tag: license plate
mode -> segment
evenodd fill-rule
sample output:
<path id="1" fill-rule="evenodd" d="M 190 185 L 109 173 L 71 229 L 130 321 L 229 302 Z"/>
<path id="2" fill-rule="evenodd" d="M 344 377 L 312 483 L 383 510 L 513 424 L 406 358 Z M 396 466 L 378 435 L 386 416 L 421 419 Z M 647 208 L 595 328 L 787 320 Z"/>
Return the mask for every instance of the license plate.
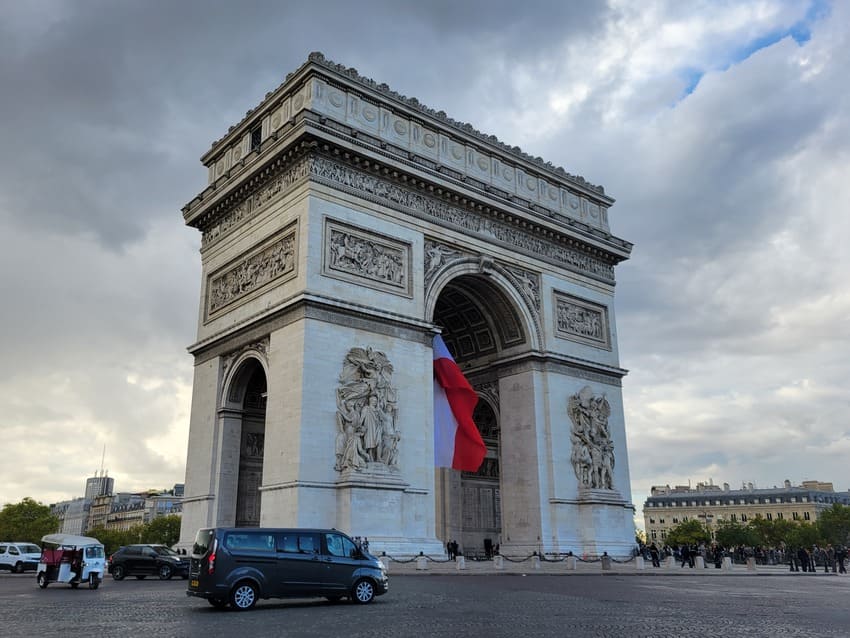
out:
<path id="1" fill-rule="evenodd" d="M 194 579 L 190 581 L 190 587 L 194 587 L 195 588 L 199 587 L 199 581 L 196 579 Z"/>

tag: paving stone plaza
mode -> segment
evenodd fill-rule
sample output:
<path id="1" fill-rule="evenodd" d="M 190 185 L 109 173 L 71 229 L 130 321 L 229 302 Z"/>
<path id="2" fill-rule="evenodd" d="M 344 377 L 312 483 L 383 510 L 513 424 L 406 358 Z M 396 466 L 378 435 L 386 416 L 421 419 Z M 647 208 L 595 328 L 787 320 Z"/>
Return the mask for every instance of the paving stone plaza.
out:
<path id="1" fill-rule="evenodd" d="M 0 636 L 171 636 L 176 637 L 285 636 L 289 638 L 328 636 L 411 637 L 487 636 L 493 638 L 524 636 L 580 636 L 613 638 L 698 637 L 833 637 L 848 636 L 850 581 L 846 576 L 819 573 L 811 575 L 793 574 L 780 567 L 760 568 L 754 573 L 742 568 L 726 574 L 716 570 L 663 569 L 643 572 L 627 567 L 603 573 L 598 565 L 585 565 L 571 573 L 513 571 L 497 575 L 483 565 L 459 572 L 404 573 L 398 566 L 391 567 L 390 591 L 370 605 L 331 604 L 323 600 L 262 600 L 252 612 L 216 611 L 203 601 L 185 597 L 185 581 L 125 580 L 117 583 L 109 577 L 97 591 L 52 585 L 46 590 L 37 589 L 33 574 L 0 574 L 0 599 L 4 601 Z"/>

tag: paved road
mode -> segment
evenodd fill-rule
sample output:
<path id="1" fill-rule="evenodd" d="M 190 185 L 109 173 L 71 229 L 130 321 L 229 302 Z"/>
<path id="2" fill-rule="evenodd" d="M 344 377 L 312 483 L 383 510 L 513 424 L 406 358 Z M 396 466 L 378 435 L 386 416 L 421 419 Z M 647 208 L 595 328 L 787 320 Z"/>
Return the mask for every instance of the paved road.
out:
<path id="1" fill-rule="evenodd" d="M 805 576 L 731 576 L 610 574 L 580 575 L 398 575 L 390 578 L 390 592 L 370 605 L 333 604 L 317 600 L 262 601 L 250 612 L 216 611 L 203 600 L 185 597 L 185 581 L 127 580 L 117 582 L 108 577 L 99 590 L 71 589 L 66 585 L 52 584 L 45 590 L 37 589 L 34 574 L 15 575 L 4 573 L 0 575 L 0 636 L 97 636 L 102 638 L 144 636 L 262 638 L 268 636 L 292 638 L 342 636 L 348 638 L 484 636 L 491 638 L 554 636 L 573 636 L 646 638 L 683 636 L 769 638 L 792 636 L 823 637 L 850 637 L 850 577 L 827 575 Z"/>

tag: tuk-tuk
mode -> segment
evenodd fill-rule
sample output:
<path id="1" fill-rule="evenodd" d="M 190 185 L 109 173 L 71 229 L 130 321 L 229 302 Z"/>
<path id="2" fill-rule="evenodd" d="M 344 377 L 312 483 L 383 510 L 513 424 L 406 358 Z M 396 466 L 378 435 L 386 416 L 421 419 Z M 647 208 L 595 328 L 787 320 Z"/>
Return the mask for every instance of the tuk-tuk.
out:
<path id="1" fill-rule="evenodd" d="M 105 556 L 104 547 L 97 539 L 69 534 L 49 534 L 42 537 L 42 552 L 37 571 L 37 583 L 40 588 L 46 588 L 50 582 L 68 583 L 73 588 L 77 588 L 82 583 L 88 583 L 89 589 L 97 589 L 105 571 Z"/>

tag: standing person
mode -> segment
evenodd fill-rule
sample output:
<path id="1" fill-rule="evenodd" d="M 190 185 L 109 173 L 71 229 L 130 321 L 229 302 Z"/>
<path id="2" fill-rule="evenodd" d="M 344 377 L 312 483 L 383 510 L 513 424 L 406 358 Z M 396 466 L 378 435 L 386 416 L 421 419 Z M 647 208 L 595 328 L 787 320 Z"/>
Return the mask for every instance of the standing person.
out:
<path id="1" fill-rule="evenodd" d="M 446 543 L 446 547 L 447 553 L 449 560 L 454 560 L 453 549 L 453 544 L 451 540 Z"/>
<path id="2" fill-rule="evenodd" d="M 650 556 L 652 561 L 652 567 L 660 567 L 660 562 L 659 551 L 655 543 L 652 543 L 649 549 Z"/>
<path id="3" fill-rule="evenodd" d="M 847 550 L 845 546 L 839 545 L 835 551 L 835 557 L 838 564 L 839 573 L 846 573 L 845 562 L 847 555 Z"/>
<path id="4" fill-rule="evenodd" d="M 690 564 L 690 549 L 688 545 L 682 545 L 680 549 L 681 564 L 681 568 L 684 568 L 686 564 Z"/>
<path id="5" fill-rule="evenodd" d="M 826 571 L 828 572 L 830 567 L 832 572 L 832 573 L 836 573 L 835 550 L 831 544 L 828 544 L 826 550 L 825 555 L 825 561 L 827 565 Z"/>
<path id="6" fill-rule="evenodd" d="M 797 554 L 800 565 L 803 572 L 808 572 L 808 556 L 807 552 L 805 548 L 801 546 L 797 551 Z"/>

